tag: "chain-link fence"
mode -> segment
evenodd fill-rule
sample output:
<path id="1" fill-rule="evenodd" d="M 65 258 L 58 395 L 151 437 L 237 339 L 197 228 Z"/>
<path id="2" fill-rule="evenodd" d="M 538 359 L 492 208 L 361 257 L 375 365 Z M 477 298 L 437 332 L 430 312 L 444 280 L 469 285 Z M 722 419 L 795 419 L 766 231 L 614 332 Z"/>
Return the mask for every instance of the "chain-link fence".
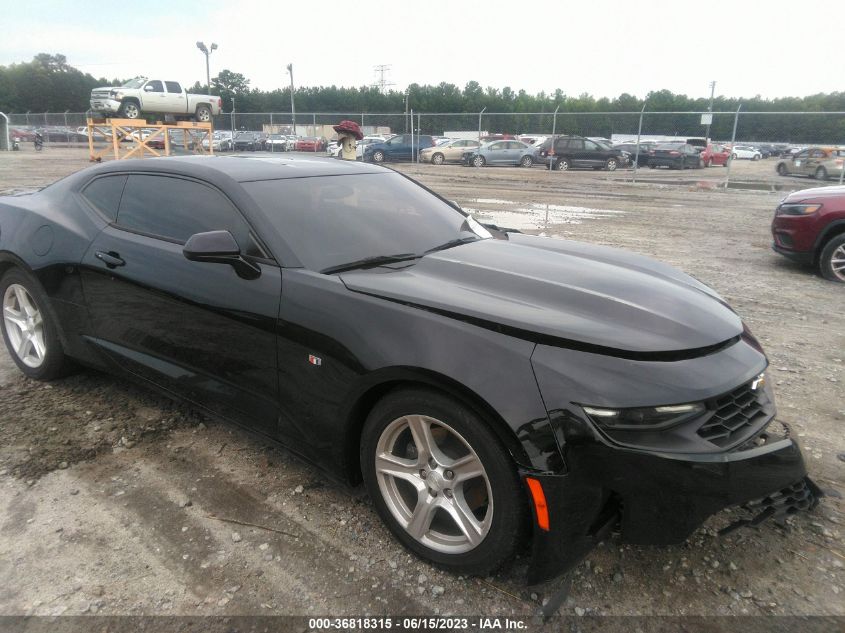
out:
<path id="1" fill-rule="evenodd" d="M 330 139 L 335 137 L 332 126 L 345 119 L 356 121 L 365 134 L 409 133 L 439 136 L 529 135 L 535 138 L 556 135 L 578 135 L 625 145 L 631 156 L 632 179 L 654 178 L 660 172 L 648 170 L 649 154 L 655 143 L 693 140 L 700 145 L 709 140 L 713 156 L 703 152 L 701 166 L 724 167 L 723 185 L 733 181 L 738 187 L 748 177 L 775 187 L 792 174 L 839 179 L 843 173 L 843 152 L 838 148 L 845 147 L 845 112 L 744 112 L 741 108 L 734 112 L 674 112 L 660 111 L 624 112 L 468 112 L 453 113 L 409 112 L 392 113 L 330 112 L 264 113 L 230 112 L 213 117 L 214 129 L 233 132 L 248 131 Z M 10 113 L 8 127 L 10 139 L 31 143 L 37 130 L 48 144 L 87 144 L 87 113 Z M 742 167 L 746 158 L 753 162 L 765 161 L 752 170 Z M 711 172 L 701 172 L 710 180 L 723 178 Z M 751 148 L 759 153 L 747 155 L 747 150 L 733 148 Z M 108 142 L 106 138 L 95 138 L 95 142 Z M 723 161 L 726 152 L 731 160 Z"/>

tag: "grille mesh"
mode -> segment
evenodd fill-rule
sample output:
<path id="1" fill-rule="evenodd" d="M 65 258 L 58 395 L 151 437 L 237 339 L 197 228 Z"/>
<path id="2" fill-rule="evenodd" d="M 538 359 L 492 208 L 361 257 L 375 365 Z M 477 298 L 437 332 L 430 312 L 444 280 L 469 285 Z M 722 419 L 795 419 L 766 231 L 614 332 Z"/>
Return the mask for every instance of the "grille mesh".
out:
<path id="1" fill-rule="evenodd" d="M 716 445 L 722 447 L 729 446 L 743 437 L 754 427 L 769 417 L 769 407 L 770 401 L 764 388 L 753 390 L 749 382 L 727 394 L 716 399 L 714 407 L 716 412 L 697 430 L 698 435 Z"/>

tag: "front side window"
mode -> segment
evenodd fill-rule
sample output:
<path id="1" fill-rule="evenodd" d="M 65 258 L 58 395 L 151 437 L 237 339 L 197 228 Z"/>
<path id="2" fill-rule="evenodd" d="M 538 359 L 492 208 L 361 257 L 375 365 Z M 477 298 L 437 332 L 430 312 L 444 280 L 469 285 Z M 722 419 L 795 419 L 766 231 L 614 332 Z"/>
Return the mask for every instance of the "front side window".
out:
<path id="1" fill-rule="evenodd" d="M 270 180 L 244 183 L 244 188 L 306 268 L 318 271 L 380 255 L 421 254 L 430 249 L 457 239 L 479 239 L 490 234 L 453 207 L 403 176 L 395 173 L 379 173 Z"/>
<path id="2" fill-rule="evenodd" d="M 124 189 L 116 221 L 117 226 L 123 229 L 184 244 L 189 237 L 197 233 L 215 230 L 229 230 L 245 255 L 260 256 L 260 251 L 250 235 L 249 226 L 234 206 L 221 194 L 213 188 L 190 180 L 154 175 L 133 175 L 129 176 Z"/>
<path id="3" fill-rule="evenodd" d="M 154 80 L 147 82 L 144 90 L 155 92 L 164 92 L 164 88 L 162 82 L 158 80 Z"/>
<path id="4" fill-rule="evenodd" d="M 589 151 L 598 151 L 601 147 L 596 143 L 592 141 L 588 140 L 583 142 L 586 150 Z"/>
<path id="5" fill-rule="evenodd" d="M 580 139 L 569 139 L 568 149 L 573 150 L 584 150 L 584 141 Z"/>

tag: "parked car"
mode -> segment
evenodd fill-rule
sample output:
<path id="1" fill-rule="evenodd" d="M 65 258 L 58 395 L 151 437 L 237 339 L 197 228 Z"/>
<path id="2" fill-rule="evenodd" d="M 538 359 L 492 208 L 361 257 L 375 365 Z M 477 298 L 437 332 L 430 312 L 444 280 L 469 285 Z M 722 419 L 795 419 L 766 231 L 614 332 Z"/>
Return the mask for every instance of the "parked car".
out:
<path id="1" fill-rule="evenodd" d="M 547 136 L 529 135 L 520 135 L 517 139 L 529 145 L 537 145 L 541 143 L 547 139 Z"/>
<path id="2" fill-rule="evenodd" d="M 514 140 L 502 140 L 484 143 L 480 146 L 463 152 L 462 162 L 467 165 L 471 165 L 475 167 L 492 166 L 512 166 L 531 167 L 534 163 L 534 148 L 520 141 Z"/>
<path id="3" fill-rule="evenodd" d="M 466 139 L 455 139 L 445 144 L 421 150 L 419 154 L 419 158 L 420 162 L 429 162 L 435 165 L 440 165 L 444 163 L 459 163 L 463 161 L 464 155 L 468 150 L 480 147 L 479 141 Z"/>
<path id="4" fill-rule="evenodd" d="M 583 167 L 613 171 L 620 167 L 628 166 L 628 159 L 626 153 L 603 143 L 596 142 L 581 136 L 568 135 L 547 139 L 538 146 L 533 146 L 535 162 L 551 164 L 554 169 L 565 171 L 577 167 Z"/>
<path id="5" fill-rule="evenodd" d="M 223 151 L 232 151 L 233 145 L 232 137 L 230 132 L 217 131 L 213 133 L 211 145 L 214 152 Z M 207 137 L 202 140 L 202 147 L 207 150 L 209 147 L 209 142 Z"/>
<path id="6" fill-rule="evenodd" d="M 430 135 L 421 135 L 401 134 L 392 137 L 382 143 L 373 143 L 364 147 L 363 161 L 380 163 L 386 161 L 410 161 L 414 160 L 418 152 L 435 145 L 433 139 Z"/>
<path id="7" fill-rule="evenodd" d="M 779 161 L 776 168 L 777 173 L 782 176 L 793 175 L 804 175 L 824 181 L 831 177 L 839 180 L 845 161 L 845 150 L 832 148 L 808 148 Z"/>
<path id="8" fill-rule="evenodd" d="M 530 583 L 546 580 L 574 566 L 610 531 L 618 528 L 621 543 L 665 545 L 684 542 L 709 517 L 727 506 L 751 525 L 813 507 L 820 492 L 808 477 L 796 435 L 778 420 L 765 352 L 741 319 L 714 290 L 667 264 L 606 246 L 499 231 L 496 239 L 470 216 L 406 176 L 375 165 L 350 166 L 334 159 L 202 157 L 111 161 L 81 170 L 36 193 L 0 198 L 3 315 L 0 324 L 8 355 L 28 379 L 52 380 L 71 370 L 71 360 L 140 383 L 288 447 L 352 486 L 363 482 L 376 511 L 397 539 L 415 554 L 457 574 L 485 576 L 527 548 Z M 44 249 L 43 225 L 51 226 L 52 248 Z"/>
<path id="9" fill-rule="evenodd" d="M 280 134 L 270 134 L 265 141 L 264 150 L 272 152 L 282 152 L 287 151 L 288 141 L 286 135 Z"/>
<path id="10" fill-rule="evenodd" d="M 706 148 L 700 152 L 700 157 L 703 162 L 703 167 L 710 167 L 713 165 L 727 166 L 728 162 L 731 158 L 731 151 L 724 146 L 719 144 L 708 144 Z"/>
<path id="11" fill-rule="evenodd" d="M 778 206 L 771 226 L 774 250 L 794 261 L 811 266 L 816 266 L 826 279 L 845 284 L 845 186 L 812 188 L 791 193 Z"/>
<path id="12" fill-rule="evenodd" d="M 485 135 L 480 138 L 481 142 L 484 143 L 499 140 L 508 140 L 515 139 L 514 135 L 503 133 L 496 133 L 492 134 Z"/>
<path id="13" fill-rule="evenodd" d="M 192 151 L 195 149 L 196 141 L 193 135 L 182 130 L 168 129 L 163 133 L 155 135 L 151 134 L 145 138 L 145 143 L 149 148 L 162 150 L 165 149 L 165 141 L 164 134 L 168 134 L 171 149 L 176 150 L 180 149 L 188 151 Z"/>
<path id="14" fill-rule="evenodd" d="M 260 132 L 243 131 L 236 134 L 234 138 L 233 145 L 234 151 L 260 151 L 264 149 L 267 135 Z"/>
<path id="15" fill-rule="evenodd" d="M 296 151 L 311 152 L 316 152 L 325 151 L 328 144 L 327 139 L 318 137 L 311 136 L 309 137 L 300 138 L 296 143 L 295 147 Z"/>
<path id="16" fill-rule="evenodd" d="M 648 152 L 657 144 L 650 141 L 644 141 L 639 144 L 639 154 L 638 151 L 636 142 L 630 143 L 620 143 L 613 146 L 613 148 L 624 152 L 628 157 L 631 164 L 636 160 L 639 167 L 646 166 L 648 161 Z"/>
<path id="17" fill-rule="evenodd" d="M 731 150 L 731 159 L 739 159 L 758 160 L 762 158 L 762 153 L 756 148 L 748 146 L 734 146 Z"/>
<path id="18" fill-rule="evenodd" d="M 294 151 L 296 146 L 296 142 L 298 141 L 300 137 L 293 135 L 286 135 L 287 142 L 285 148 L 286 151 Z"/>
<path id="19" fill-rule="evenodd" d="M 648 168 L 655 168 L 663 166 L 673 169 L 699 168 L 705 166 L 699 149 L 687 143 L 675 142 L 677 143 L 667 143 L 657 144 L 654 148 L 649 151 Z"/>

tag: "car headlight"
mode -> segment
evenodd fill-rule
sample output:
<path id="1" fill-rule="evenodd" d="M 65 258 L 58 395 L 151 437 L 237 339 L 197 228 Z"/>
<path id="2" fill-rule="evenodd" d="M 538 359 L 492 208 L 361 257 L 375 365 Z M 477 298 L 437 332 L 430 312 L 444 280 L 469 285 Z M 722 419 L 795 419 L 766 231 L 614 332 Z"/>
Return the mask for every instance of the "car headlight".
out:
<path id="1" fill-rule="evenodd" d="M 814 213 L 819 210 L 822 206 L 821 204 L 781 204 L 776 211 L 776 215 L 793 215 L 797 216 L 804 215 L 808 215 Z"/>
<path id="2" fill-rule="evenodd" d="M 689 403 L 682 404 L 652 407 L 617 409 L 582 406 L 585 413 L 598 425 L 609 429 L 630 430 L 651 430 L 667 428 L 696 417 L 705 412 L 706 408 L 703 403 Z"/>

